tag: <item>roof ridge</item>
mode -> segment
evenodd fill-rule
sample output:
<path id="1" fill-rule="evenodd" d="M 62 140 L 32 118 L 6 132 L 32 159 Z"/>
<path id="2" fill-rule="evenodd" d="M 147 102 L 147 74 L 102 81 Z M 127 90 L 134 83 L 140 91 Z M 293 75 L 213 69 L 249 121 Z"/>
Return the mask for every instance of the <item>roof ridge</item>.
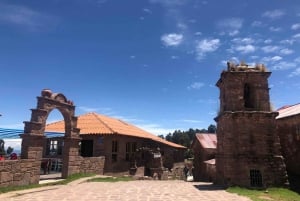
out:
<path id="1" fill-rule="evenodd" d="M 295 103 L 297 104 L 285 105 L 277 109 L 276 111 L 284 110 L 285 109 L 290 108 L 294 106 L 299 105 L 300 103 Z"/>
<path id="2" fill-rule="evenodd" d="M 92 112 L 91 114 L 95 116 L 101 123 L 113 133 L 117 133 L 112 129 L 102 120 L 101 119 L 99 114 Z M 107 118 L 109 118 L 108 116 Z"/>

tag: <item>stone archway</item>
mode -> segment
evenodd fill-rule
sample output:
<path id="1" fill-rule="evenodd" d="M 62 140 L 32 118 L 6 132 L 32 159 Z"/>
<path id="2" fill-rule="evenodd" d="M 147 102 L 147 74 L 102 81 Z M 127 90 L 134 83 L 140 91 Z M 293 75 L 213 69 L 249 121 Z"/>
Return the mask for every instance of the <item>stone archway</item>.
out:
<path id="1" fill-rule="evenodd" d="M 77 118 L 75 115 L 75 107 L 72 101 L 67 100 L 67 99 L 63 94 L 59 93 L 52 93 L 52 91 L 48 89 L 44 89 L 41 93 L 41 96 L 37 96 L 37 108 L 31 110 L 32 112 L 30 121 L 25 121 L 24 134 L 20 135 L 22 139 L 21 156 L 22 159 L 32 159 L 41 161 L 43 154 L 43 143 L 46 138 L 44 134 L 46 123 L 47 118 L 53 109 L 58 109 L 63 116 L 65 123 L 65 131 L 62 161 L 63 161 L 62 172 L 62 178 L 67 178 L 69 175 L 80 172 L 80 168 L 77 159 L 80 158 L 79 153 L 79 142 L 81 141 L 81 137 L 79 135 L 80 129 L 77 128 Z"/>

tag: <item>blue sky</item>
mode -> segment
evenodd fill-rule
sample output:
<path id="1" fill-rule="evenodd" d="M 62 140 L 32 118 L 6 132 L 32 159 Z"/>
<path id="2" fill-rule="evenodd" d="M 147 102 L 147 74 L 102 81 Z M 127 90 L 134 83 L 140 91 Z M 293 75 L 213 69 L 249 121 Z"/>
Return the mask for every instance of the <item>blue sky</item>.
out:
<path id="1" fill-rule="evenodd" d="M 69 99 L 73 100 L 76 106 L 76 116 L 91 111 L 127 121 L 155 134 L 166 134 L 177 129 L 186 130 L 190 128 L 205 128 L 215 123 L 213 119 L 218 111 L 219 105 L 219 91 L 215 84 L 219 78 L 222 70 L 226 68 L 226 61 L 240 62 L 244 61 L 249 64 L 264 63 L 272 73 L 269 80 L 272 105 L 277 108 L 287 104 L 294 104 L 300 102 L 298 91 L 300 87 L 300 57 L 299 53 L 300 35 L 300 4 L 298 0 L 284 1 L 280 0 L 262 1 L 229 0 L 225 1 L 211 0 L 128 0 L 53 0 L 49 1 L 27 0 L 0 0 L 0 66 L 1 72 L 0 89 L 1 93 L 0 128 L 23 128 L 23 121 L 30 121 L 31 109 L 36 107 L 36 98 L 45 87 L 55 92 L 61 92 Z M 49 117 L 47 123 L 53 122 L 63 117 L 55 110 Z"/>

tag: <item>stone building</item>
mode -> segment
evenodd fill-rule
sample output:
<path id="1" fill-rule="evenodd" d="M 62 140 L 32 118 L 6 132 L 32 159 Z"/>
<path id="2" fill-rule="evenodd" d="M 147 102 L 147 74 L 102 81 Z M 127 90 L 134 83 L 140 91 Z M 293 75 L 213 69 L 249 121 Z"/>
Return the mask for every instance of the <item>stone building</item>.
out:
<path id="1" fill-rule="evenodd" d="M 165 140 L 128 123 L 121 120 L 94 113 L 89 113 L 78 116 L 77 125 L 80 130 L 80 137 L 82 138 L 80 148 L 81 156 L 88 157 L 92 157 L 105 156 L 104 174 L 128 173 L 134 167 L 145 167 L 145 175 L 152 176 L 153 172 L 151 170 L 153 164 L 149 163 L 149 159 L 148 155 L 159 148 L 163 162 L 163 166 L 171 169 L 174 163 L 184 161 L 184 155 L 185 147 Z M 63 121 L 53 123 L 46 125 L 46 131 L 59 132 L 64 132 L 65 126 Z M 157 156 L 155 153 L 153 157 Z"/>
<path id="2" fill-rule="evenodd" d="M 300 176 L 300 163 L 297 161 L 300 161 L 300 103 L 294 105 L 284 106 L 276 111 L 280 114 L 276 118 L 277 129 L 280 139 L 282 149 L 282 153 L 285 159 L 286 166 L 289 176 L 295 175 Z"/>
<path id="3" fill-rule="evenodd" d="M 283 185 L 287 180 L 287 174 L 283 158 L 280 149 L 280 143 L 276 128 L 276 117 L 279 113 L 271 111 L 269 96 L 268 78 L 271 73 L 266 71 L 266 68 L 262 65 L 251 67 L 245 64 L 237 65 L 228 63 L 228 68 L 221 73 L 221 76 L 216 85 L 220 90 L 220 110 L 218 115 L 215 119 L 217 123 L 217 133 L 218 139 L 216 161 L 216 182 L 225 186 L 236 185 L 255 188 L 266 187 L 270 185 Z"/>
<path id="4" fill-rule="evenodd" d="M 216 134 L 212 133 L 196 133 L 195 137 L 191 146 L 192 149 L 194 154 L 194 159 L 193 163 L 194 167 L 193 175 L 195 181 L 214 181 L 215 179 L 215 159 L 217 142 L 217 138 Z"/>

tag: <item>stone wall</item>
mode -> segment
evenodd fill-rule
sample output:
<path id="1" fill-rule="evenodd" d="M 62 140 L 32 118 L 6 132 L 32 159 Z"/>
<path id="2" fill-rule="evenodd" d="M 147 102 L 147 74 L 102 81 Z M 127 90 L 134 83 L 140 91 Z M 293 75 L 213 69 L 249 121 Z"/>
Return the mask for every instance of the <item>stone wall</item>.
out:
<path id="1" fill-rule="evenodd" d="M 250 111 L 246 112 L 225 112 L 218 120 L 218 141 L 216 161 L 217 167 L 217 183 L 226 185 L 227 186 L 236 185 L 250 187 L 250 170 L 260 170 L 262 177 L 262 187 L 272 185 L 279 186 L 284 184 L 287 180 L 287 178 L 284 161 L 280 151 L 280 145 L 279 138 L 276 131 L 275 120 L 276 112 L 253 112 Z"/>
<path id="2" fill-rule="evenodd" d="M 105 159 L 105 157 L 86 157 L 88 158 L 83 158 L 80 165 L 80 170 L 79 168 L 80 173 L 88 173 L 103 174 Z"/>
<path id="3" fill-rule="evenodd" d="M 38 161 L 31 159 L 21 159 L 19 160 L 12 160 L 0 161 L 0 187 L 15 186 L 27 185 L 32 184 L 36 184 L 39 182 L 40 170 L 40 161 Z"/>
<path id="4" fill-rule="evenodd" d="M 288 172 L 293 174 L 300 175 L 300 163 L 295 161 L 300 161 L 300 115 L 296 115 L 290 117 L 278 119 L 276 121 L 278 133 L 279 134 L 282 151 L 283 156 L 284 156 L 287 169 Z"/>

